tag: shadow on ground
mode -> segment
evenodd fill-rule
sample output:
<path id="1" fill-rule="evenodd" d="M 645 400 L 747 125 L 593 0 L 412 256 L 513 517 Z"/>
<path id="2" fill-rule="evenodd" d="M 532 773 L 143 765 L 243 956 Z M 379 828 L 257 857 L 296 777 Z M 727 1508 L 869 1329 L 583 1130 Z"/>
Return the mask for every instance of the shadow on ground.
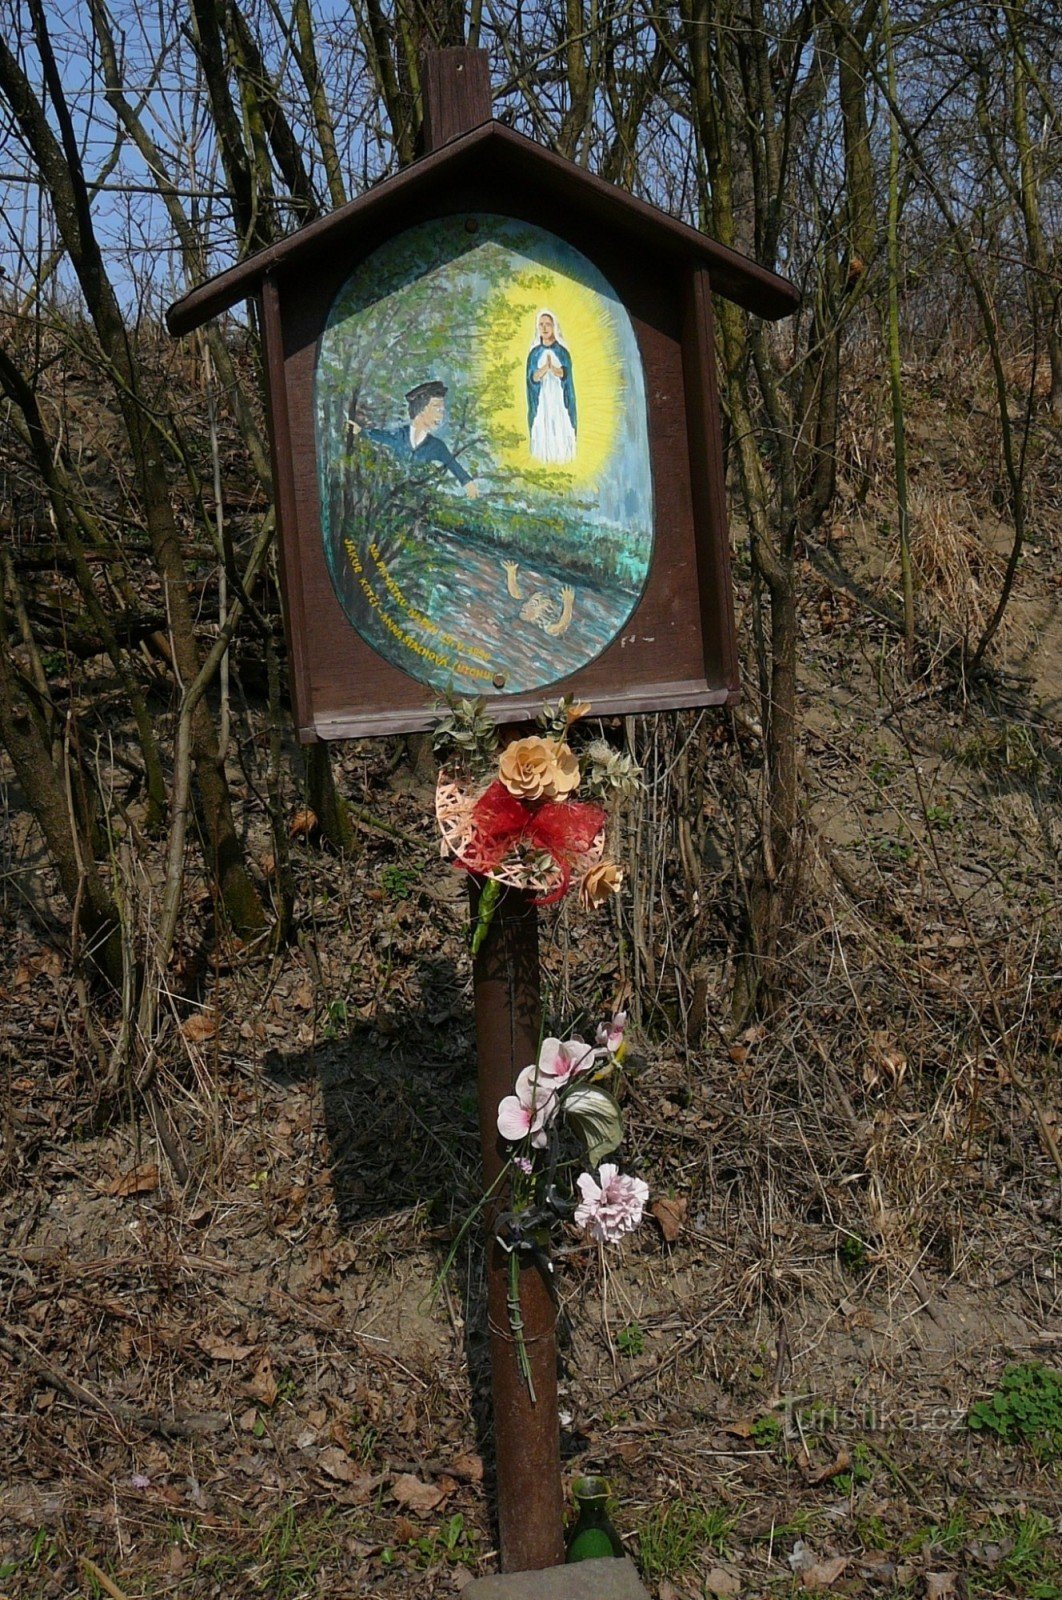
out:
<path id="1" fill-rule="evenodd" d="M 450 1291 L 460 1303 L 470 1404 L 477 1442 L 489 1482 L 494 1473 L 488 1334 L 482 1262 L 482 1230 L 474 1225 L 458 1237 L 481 1192 L 481 1162 L 478 1139 L 474 1020 L 470 998 L 454 965 L 441 959 L 422 962 L 417 973 L 424 1004 L 404 1017 L 401 1032 L 384 1032 L 372 1023 L 358 1023 L 341 1038 L 323 1040 L 317 1047 L 298 1053 L 271 1052 L 263 1064 L 268 1078 L 280 1084 L 319 1080 L 337 1220 L 345 1232 L 359 1234 L 371 1222 L 407 1231 L 416 1215 Z"/>

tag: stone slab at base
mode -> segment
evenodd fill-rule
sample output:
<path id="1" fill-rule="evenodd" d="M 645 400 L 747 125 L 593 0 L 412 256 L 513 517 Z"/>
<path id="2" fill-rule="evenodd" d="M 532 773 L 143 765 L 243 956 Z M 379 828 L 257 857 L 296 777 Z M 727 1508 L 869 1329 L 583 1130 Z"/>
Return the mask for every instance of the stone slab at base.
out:
<path id="1" fill-rule="evenodd" d="M 463 1588 L 461 1600 L 649 1600 L 648 1592 L 642 1585 L 631 1560 L 611 1558 L 585 1561 L 539 1571 L 492 1576 L 475 1580 Z"/>

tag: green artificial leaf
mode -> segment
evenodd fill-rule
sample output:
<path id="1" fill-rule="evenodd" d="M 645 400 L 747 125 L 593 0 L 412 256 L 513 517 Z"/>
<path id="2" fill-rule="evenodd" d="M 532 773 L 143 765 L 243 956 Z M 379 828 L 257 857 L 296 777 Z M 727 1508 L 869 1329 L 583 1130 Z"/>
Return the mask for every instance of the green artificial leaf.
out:
<path id="1" fill-rule="evenodd" d="M 623 1133 L 621 1110 L 613 1097 L 604 1090 L 594 1084 L 578 1084 L 563 1097 L 562 1106 L 566 1118 L 586 1144 L 589 1162 L 595 1167 L 621 1144 Z"/>

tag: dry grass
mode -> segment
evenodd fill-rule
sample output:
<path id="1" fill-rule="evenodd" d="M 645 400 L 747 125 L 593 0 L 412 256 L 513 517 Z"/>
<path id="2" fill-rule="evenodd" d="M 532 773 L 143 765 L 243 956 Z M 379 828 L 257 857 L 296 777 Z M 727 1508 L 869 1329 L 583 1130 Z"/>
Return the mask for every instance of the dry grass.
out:
<path id="1" fill-rule="evenodd" d="M 606 1470 L 618 1498 L 617 1523 L 663 1581 L 697 1597 L 720 1562 L 740 1575 L 745 1596 L 791 1594 L 795 1539 L 850 1562 L 837 1593 L 922 1595 L 929 1571 L 956 1573 L 971 1596 L 1058 1600 L 1049 1539 L 1058 1496 L 1050 1467 L 1023 1451 L 970 1439 L 962 1419 L 1009 1358 L 1059 1361 L 1058 1177 L 1033 1110 L 1060 1125 L 1056 1055 L 1062 1036 L 1057 731 L 1020 683 L 970 705 L 941 671 L 911 692 L 893 634 L 858 598 L 860 587 L 891 583 L 880 406 L 854 385 L 847 513 L 863 534 L 836 546 L 854 581 L 844 590 L 808 581 L 802 687 L 806 709 L 804 889 L 778 961 L 775 1013 L 735 1035 L 727 1008 L 762 809 L 762 755 L 752 692 L 739 716 L 662 716 L 612 728 L 647 768 L 648 796 L 624 821 L 631 890 L 617 916 L 548 919 L 542 949 L 549 1021 L 584 1027 L 622 995 L 631 998 L 647 1064 L 625 1084 L 629 1165 L 686 1207 L 682 1235 L 668 1246 L 651 1224 L 608 1260 L 568 1237 L 562 1258 L 564 1447 L 567 1468 Z M 62 909 L 7 779 L 2 890 L 10 936 L 0 951 L 0 1212 L 4 1342 L 0 1347 L 0 1592 L 33 1599 L 92 1591 L 85 1557 L 131 1597 L 444 1596 L 493 1564 L 487 1382 L 478 1246 L 461 1251 L 433 1301 L 430 1292 L 478 1183 L 463 889 L 434 856 L 429 794 L 387 744 L 347 746 L 339 760 L 345 793 L 423 843 L 422 851 L 362 829 L 362 851 L 341 861 L 293 838 L 297 937 L 289 949 L 246 951 L 218 933 L 189 848 L 191 895 L 164 1001 L 152 1095 L 96 1124 L 94 1085 L 117 1040 L 122 1017 L 75 987 L 55 935 Z M 925 620 L 943 639 L 977 633 L 998 577 L 999 553 L 982 542 L 988 478 L 930 382 L 919 404 L 950 453 L 917 492 L 916 547 Z M 271 882 L 275 844 L 264 814 L 264 713 L 251 710 L 231 767 L 250 855 Z M 158 897 L 158 860 L 118 856 L 130 925 L 145 944 Z M 436 1511 L 409 1517 L 390 1496 L 405 1472 L 443 1489 Z M 301 802 L 289 769 L 281 799 L 290 814 Z"/>
<path id="2" fill-rule="evenodd" d="M 55 1015 L 65 985 L 25 926 L 7 954 L 8 1019 L 22 1031 L 22 1062 L 8 1089 L 10 1112 L 27 1133 L 9 1181 L 3 1272 L 15 1347 L 4 1375 L 5 1553 L 26 1596 L 70 1592 L 89 1557 L 132 1595 L 448 1594 L 463 1572 L 491 1569 L 490 1500 L 452 1465 L 489 1448 L 477 1255 L 462 1255 L 433 1309 L 426 1299 L 457 1219 L 475 1194 L 475 1142 L 468 1070 L 471 1032 L 460 907 L 426 849 L 423 865 L 380 840 L 352 862 L 297 851 L 303 943 L 270 963 L 187 956 L 191 991 L 176 997 L 155 1116 L 76 1140 L 68 1118 L 79 1097 Z M 671 1248 L 648 1229 L 611 1263 L 570 1243 L 561 1274 L 570 1333 L 562 1395 L 569 1463 L 606 1469 L 619 1499 L 619 1525 L 682 1585 L 722 1560 L 741 1573 L 747 1594 L 774 1594 L 795 1538 L 846 1556 L 868 1584 L 889 1555 L 898 1594 L 941 1561 L 920 1543 L 958 1491 L 969 1508 L 968 1543 L 991 1505 L 1050 1509 L 1050 1484 L 1026 1458 L 967 1443 L 960 1418 L 1008 1353 L 1040 1354 L 1060 1305 L 1056 1269 L 1039 1223 L 1056 1192 L 1024 1105 L 993 1052 L 979 969 L 933 866 L 900 748 L 856 761 L 862 737 L 838 726 L 819 761 L 846 754 L 838 804 L 863 791 L 865 822 L 857 841 L 837 841 L 824 818 L 806 868 L 815 889 L 785 957 L 790 976 L 784 1010 L 732 1039 L 722 1010 L 743 808 L 755 796 L 754 745 L 694 717 L 631 728 L 652 780 L 641 862 L 643 925 L 625 916 L 622 974 L 605 917 L 577 936 L 559 919 L 545 945 L 546 976 L 565 1016 L 594 1009 L 639 970 L 647 1067 L 626 1086 L 630 1164 L 687 1204 L 686 1228 Z M 982 865 L 974 902 L 999 995 L 1029 1063 L 1053 1028 L 1049 906 L 1036 918 L 1005 840 L 990 841 L 994 799 L 957 758 L 938 771 L 932 804 L 949 795 L 963 826 L 934 822 L 951 869 Z M 391 790 L 380 750 L 351 750 L 347 772 L 408 831 L 428 833 L 418 789 Z M 387 1496 L 396 1473 L 452 1486 L 434 1515 L 408 1520 Z M 862 1476 L 840 1496 L 826 1470 L 858 1444 Z M 687 963 L 707 976 L 708 1029 L 689 1032 L 695 985 Z M 693 1545 L 667 1508 L 685 1502 L 706 1508 Z M 677 796 L 703 776 L 702 816 L 680 811 Z M 907 856 L 875 846 L 898 822 Z M 1025 1594 L 1003 1578 L 983 1593 Z M 70 1378 L 102 1403 L 70 1396 Z M 178 1422 L 169 1438 L 150 1417 Z"/>
<path id="3" fill-rule="evenodd" d="M 972 505 L 960 494 L 946 495 L 932 488 L 920 487 L 912 493 L 910 503 L 911 553 L 923 616 L 936 620 L 938 628 L 973 648 L 995 609 L 1006 563 L 1005 554 L 987 547 Z M 1006 648 L 1006 634 L 999 645 Z"/>

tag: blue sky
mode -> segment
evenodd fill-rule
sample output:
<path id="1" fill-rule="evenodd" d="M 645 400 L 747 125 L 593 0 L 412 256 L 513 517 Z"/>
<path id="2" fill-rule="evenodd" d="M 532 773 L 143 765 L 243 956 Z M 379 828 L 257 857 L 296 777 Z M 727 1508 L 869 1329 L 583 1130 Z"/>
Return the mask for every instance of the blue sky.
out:
<path id="1" fill-rule="evenodd" d="M 178 247 L 145 161 L 130 141 L 120 138 L 116 117 L 102 92 L 99 53 L 86 0 L 45 0 L 45 11 L 89 180 L 94 186 L 94 218 L 115 281 L 130 310 L 167 303 L 188 288 Z M 109 0 L 112 23 L 121 57 L 128 98 L 137 105 L 179 188 L 186 211 L 208 244 L 211 271 L 227 266 L 235 255 L 229 199 L 217 174 L 208 110 L 190 41 L 168 20 L 164 4 L 139 7 L 130 0 Z M 349 196 L 360 192 L 392 168 L 395 158 L 357 37 L 354 14 L 348 0 L 312 0 L 318 52 L 330 96 Z M 42 200 L 16 132 L 0 121 L 0 264 L 20 295 L 29 292 L 54 243 L 49 208 Z M 660 123 L 642 166 L 649 197 L 688 215 L 692 200 L 681 174 L 688 165 L 677 141 L 669 153 L 665 108 L 659 110 Z M 289 113 L 296 124 L 304 94 L 278 26 L 274 0 L 248 6 L 267 38 L 270 67 L 282 67 L 290 90 Z M 0 0 L 0 26 L 10 26 L 31 82 L 39 86 L 42 75 L 20 0 Z M 524 100 L 516 92 L 496 102 L 496 114 L 507 107 L 516 125 L 531 131 Z M 313 134 L 307 126 L 299 129 L 325 210 L 329 204 L 322 172 L 312 168 Z M 494 60 L 495 93 L 504 83 L 507 63 L 499 53 Z M 59 265 L 52 293 L 72 285 L 67 268 Z M 558 88 L 541 83 L 539 90 L 561 110 Z M 280 217 L 284 232 L 297 224 L 291 212 Z"/>

